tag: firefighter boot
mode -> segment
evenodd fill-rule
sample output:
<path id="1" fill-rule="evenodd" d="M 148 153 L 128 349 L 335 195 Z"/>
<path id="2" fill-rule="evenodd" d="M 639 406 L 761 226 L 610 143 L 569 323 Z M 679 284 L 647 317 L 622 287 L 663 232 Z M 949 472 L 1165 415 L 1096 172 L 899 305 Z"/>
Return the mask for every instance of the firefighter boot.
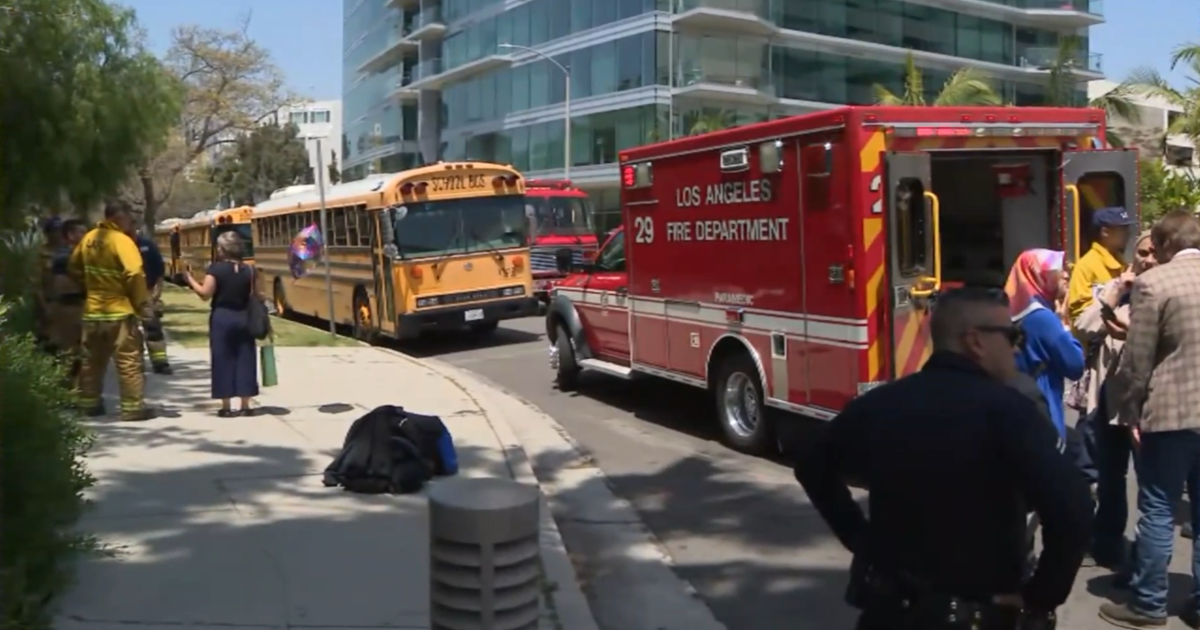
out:
<path id="1" fill-rule="evenodd" d="M 79 376 L 79 387 L 80 391 L 79 404 L 90 417 L 102 416 L 105 412 L 102 397 L 104 377 L 108 363 L 113 355 L 117 334 L 122 322 L 114 321 L 84 321 L 83 326 Z"/>
<path id="2" fill-rule="evenodd" d="M 143 327 L 145 338 L 145 347 L 150 359 L 153 372 L 157 374 L 168 375 L 174 374 L 167 355 L 165 335 L 161 324 L 161 320 L 157 318 L 143 322 Z"/>
<path id="3" fill-rule="evenodd" d="M 131 316 L 118 323 L 113 348 L 113 359 L 116 367 L 120 396 L 121 420 L 126 421 L 142 421 L 154 418 L 157 414 L 144 406 L 144 393 L 145 379 L 142 360 L 143 339 L 136 317 Z"/>

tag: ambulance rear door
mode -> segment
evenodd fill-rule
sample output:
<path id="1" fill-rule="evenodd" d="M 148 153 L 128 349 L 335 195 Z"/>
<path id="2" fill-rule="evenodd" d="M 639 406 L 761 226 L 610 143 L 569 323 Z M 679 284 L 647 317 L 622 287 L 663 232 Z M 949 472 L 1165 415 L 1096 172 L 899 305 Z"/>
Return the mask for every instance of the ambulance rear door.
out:
<path id="1" fill-rule="evenodd" d="M 1122 207 L 1135 216 L 1138 212 L 1138 152 L 1134 149 L 1121 149 L 1064 151 L 1062 160 L 1064 229 L 1062 242 L 1069 261 L 1074 262 L 1091 247 L 1091 216 L 1096 210 L 1109 207 Z M 1126 260 L 1131 260 L 1136 238 L 1130 238 Z"/>
<path id="2" fill-rule="evenodd" d="M 889 318 L 891 339 L 890 352 L 893 378 L 899 378 L 917 371 L 931 354 L 932 346 L 929 336 L 929 316 L 940 285 L 940 248 L 938 233 L 938 199 L 931 191 L 931 156 L 923 152 L 888 152 L 884 155 L 887 186 L 884 200 L 889 252 L 888 259 L 891 309 Z"/>

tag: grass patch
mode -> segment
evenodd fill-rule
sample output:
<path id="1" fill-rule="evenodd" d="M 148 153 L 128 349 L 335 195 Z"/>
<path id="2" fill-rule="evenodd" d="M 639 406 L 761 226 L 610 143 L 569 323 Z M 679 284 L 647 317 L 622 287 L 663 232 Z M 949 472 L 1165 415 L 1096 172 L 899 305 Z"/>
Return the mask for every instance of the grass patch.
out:
<path id="1" fill-rule="evenodd" d="M 202 300 L 189 290 L 168 285 L 163 289 L 162 300 L 164 307 L 163 326 L 168 331 L 169 343 L 184 347 L 208 347 L 208 324 L 210 304 Z M 342 336 L 331 336 L 329 332 L 273 316 L 274 345 L 278 347 L 311 347 L 352 346 L 361 345 L 357 340 Z"/>

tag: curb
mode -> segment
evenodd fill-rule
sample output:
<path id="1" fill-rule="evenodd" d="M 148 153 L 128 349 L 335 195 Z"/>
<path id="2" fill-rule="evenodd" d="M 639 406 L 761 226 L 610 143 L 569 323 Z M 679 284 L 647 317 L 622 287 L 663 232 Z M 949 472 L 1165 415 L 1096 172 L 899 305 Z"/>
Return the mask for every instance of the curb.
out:
<path id="1" fill-rule="evenodd" d="M 684 628 L 691 630 L 726 630 L 690 583 L 679 576 L 665 547 L 644 524 L 631 504 L 615 495 L 607 478 L 586 452 L 560 424 L 531 401 L 481 376 L 436 359 L 418 359 L 392 349 L 375 347 L 378 351 L 393 355 L 429 370 L 453 383 L 478 406 L 504 448 L 505 458 L 515 480 L 538 485 L 542 489 L 544 518 L 543 545 L 557 552 L 543 558 L 549 577 L 557 582 L 556 589 L 547 594 L 548 606 L 556 617 L 556 627 L 572 630 L 595 630 L 599 628 L 570 559 L 552 514 L 586 523 L 592 519 L 575 517 L 577 508 L 564 498 L 568 490 L 559 476 L 594 482 L 590 502 L 608 507 L 600 508 L 606 518 L 604 526 L 624 527 L 633 541 L 625 553 L 631 560 L 650 561 L 663 569 L 650 577 L 655 591 L 645 593 L 649 613 L 656 609 L 669 611 L 660 622 L 646 625 L 661 630 Z M 496 414 L 484 407 L 502 408 L 505 399 L 515 402 L 517 414 Z M 538 476 L 533 464 L 543 458 L 553 462 Z"/>

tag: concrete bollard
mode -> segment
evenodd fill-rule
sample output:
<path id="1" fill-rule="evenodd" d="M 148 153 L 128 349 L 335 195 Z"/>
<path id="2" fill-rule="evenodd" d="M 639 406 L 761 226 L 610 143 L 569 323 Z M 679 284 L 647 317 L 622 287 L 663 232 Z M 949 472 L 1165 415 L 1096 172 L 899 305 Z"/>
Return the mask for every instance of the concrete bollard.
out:
<path id="1" fill-rule="evenodd" d="M 536 630 L 539 618 L 540 588 L 540 492 L 538 488 L 509 480 L 492 478 L 470 479 L 443 479 L 431 485 L 429 492 L 430 573 L 430 630 Z"/>

